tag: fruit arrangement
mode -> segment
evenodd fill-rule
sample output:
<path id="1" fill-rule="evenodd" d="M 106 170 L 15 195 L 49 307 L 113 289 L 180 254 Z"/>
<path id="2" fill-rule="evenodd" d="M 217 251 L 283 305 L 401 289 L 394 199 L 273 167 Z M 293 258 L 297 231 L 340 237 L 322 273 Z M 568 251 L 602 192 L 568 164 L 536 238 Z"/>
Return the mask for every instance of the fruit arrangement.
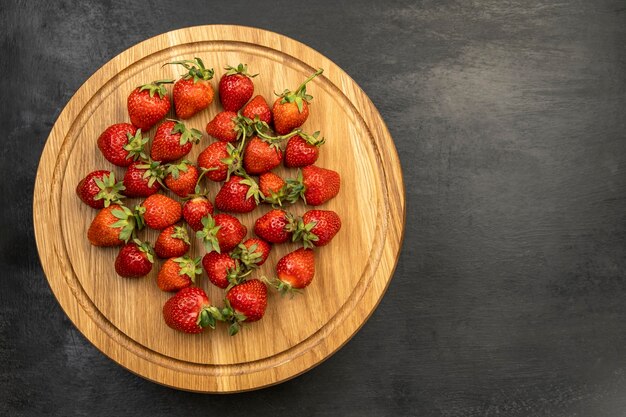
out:
<path id="1" fill-rule="evenodd" d="M 263 319 L 268 302 L 268 287 L 283 295 L 299 293 L 311 283 L 315 275 L 315 251 L 331 242 L 342 226 L 338 213 L 314 207 L 300 216 L 291 212 L 288 206 L 300 200 L 311 206 L 321 206 L 340 192 L 340 175 L 333 170 L 315 165 L 325 140 L 319 132 L 307 133 L 302 128 L 309 115 L 312 98 L 306 91 L 307 83 L 322 73 L 321 69 L 312 74 L 295 90 L 284 90 L 271 105 L 262 95 L 255 95 L 254 78 L 259 74 L 250 74 L 246 65 L 227 66 L 219 81 L 217 101 L 212 83 L 215 72 L 198 57 L 168 64 L 180 66 L 186 72 L 177 80 L 158 80 L 136 87 L 126 99 L 130 123 L 115 123 L 106 128 L 97 139 L 97 146 L 107 161 L 126 170 L 120 179 L 107 169 L 94 170 L 78 183 L 76 193 L 84 203 L 98 210 L 88 229 L 88 241 L 96 247 L 120 247 L 113 269 L 119 276 L 127 278 L 146 277 L 161 258 L 156 284 L 160 290 L 175 293 L 163 306 L 163 318 L 169 327 L 185 333 L 198 333 L 224 322 L 232 336 L 245 324 Z M 273 277 L 257 276 L 258 268 L 265 263 L 273 246 L 287 242 L 299 242 L 301 247 L 280 258 Z M 205 127 L 208 138 L 199 130 L 190 126 L 195 115 L 220 101 L 221 109 Z M 213 305 L 200 285 L 204 270 L 210 284 L 225 290 L 222 306 Z M 235 216 L 239 213 L 252 213 L 263 203 L 273 208 L 250 225 L 245 225 Z M 154 245 L 140 237 L 146 227 L 160 232 Z M 281 165 L 294 170 L 293 178 L 283 178 L 271 171 Z M 195 240 L 206 250 L 202 257 L 192 258 L 189 254 Z M 204 146 L 196 162 L 186 159 L 194 146 Z M 205 184 L 210 181 L 222 184 L 216 195 L 210 195 Z M 129 198 L 141 199 L 138 204 L 127 204 Z M 147 132 L 156 127 L 151 141 Z M 252 231 L 256 237 L 245 237 Z"/>

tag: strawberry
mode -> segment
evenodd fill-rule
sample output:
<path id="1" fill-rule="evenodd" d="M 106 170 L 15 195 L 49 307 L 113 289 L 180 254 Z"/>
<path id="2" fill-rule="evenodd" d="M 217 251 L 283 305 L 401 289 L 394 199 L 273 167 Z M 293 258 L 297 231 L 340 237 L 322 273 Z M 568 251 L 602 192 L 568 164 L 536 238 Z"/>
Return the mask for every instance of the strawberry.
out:
<path id="1" fill-rule="evenodd" d="M 130 119 L 132 124 L 145 131 L 147 131 L 166 116 L 170 109 L 170 102 L 165 85 L 173 83 L 173 80 L 161 80 L 135 88 L 130 94 L 127 101 L 127 106 Z"/>
<path id="2" fill-rule="evenodd" d="M 318 75 L 322 74 L 323 70 L 319 69 L 302 83 L 295 92 L 286 89 L 273 104 L 272 113 L 275 129 L 278 134 L 285 134 L 302 125 L 308 117 L 309 113 L 308 103 L 314 98 L 306 93 L 306 84 Z"/>
<path id="3" fill-rule="evenodd" d="M 185 220 L 192 229 L 196 232 L 203 229 L 202 218 L 208 215 L 212 215 L 214 210 L 212 203 L 204 196 L 197 196 L 185 202 L 182 213 Z"/>
<path id="4" fill-rule="evenodd" d="M 219 182 L 225 181 L 227 178 L 229 170 L 229 165 L 234 167 L 229 171 L 234 172 L 240 164 L 239 155 L 238 150 L 228 143 L 219 141 L 211 144 L 199 154 L 197 162 L 198 166 L 209 171 L 204 175 L 212 181 Z"/>
<path id="5" fill-rule="evenodd" d="M 221 319 L 229 323 L 229 335 L 234 335 L 240 330 L 242 322 L 254 322 L 259 320 L 264 316 L 267 305 L 267 289 L 264 283 L 256 279 L 252 279 L 235 286 L 228 291 L 225 302 L 226 306 L 221 313 Z"/>
<path id="6" fill-rule="evenodd" d="M 285 156 L 284 165 L 291 168 L 298 167 L 302 167 L 314 164 L 319 156 L 319 147 L 325 142 L 324 138 L 318 139 L 319 134 L 319 130 L 312 135 L 305 134 L 303 132 L 289 139 L 285 148 Z"/>
<path id="7" fill-rule="evenodd" d="M 128 167 L 123 179 L 123 184 L 125 188 L 124 194 L 129 197 L 147 197 L 156 193 L 161 189 L 161 185 L 158 180 L 163 176 L 163 167 L 157 162 L 149 162 L 137 161 Z"/>
<path id="8" fill-rule="evenodd" d="M 284 294 L 291 291 L 305 288 L 310 284 L 314 276 L 315 272 L 314 253 L 311 249 L 300 248 L 289 253 L 279 260 L 276 268 L 278 279 L 273 280 L 271 283 L 278 291 Z"/>
<path id="9" fill-rule="evenodd" d="M 259 175 L 259 187 L 260 191 L 264 197 L 264 202 L 278 205 L 282 205 L 282 200 L 285 195 L 285 190 L 284 188 L 286 184 L 282 178 L 271 172 L 267 172 Z"/>
<path id="10" fill-rule="evenodd" d="M 162 230 L 156 241 L 154 249 L 157 256 L 163 259 L 180 257 L 187 253 L 190 247 L 190 243 L 188 233 L 184 227 L 172 225 Z"/>
<path id="11" fill-rule="evenodd" d="M 100 209 L 109 206 L 111 202 L 119 202 L 123 196 L 119 193 L 125 189 L 121 182 L 116 182 L 114 173 L 106 170 L 98 170 L 90 173 L 78 183 L 76 193 L 83 202 L 93 208 Z"/>
<path id="12" fill-rule="evenodd" d="M 174 291 L 178 291 L 195 283 L 197 275 L 201 275 L 202 271 L 199 266 L 200 262 L 200 258 L 192 259 L 185 255 L 184 257 L 170 258 L 165 261 L 160 270 L 157 277 L 157 284 L 160 289 L 167 292 Z"/>
<path id="13" fill-rule="evenodd" d="M 283 243 L 288 241 L 292 238 L 292 234 L 289 230 L 288 226 L 292 221 L 290 215 L 283 210 L 275 209 L 270 211 L 256 220 L 254 227 L 254 233 L 261 238 L 270 243 Z"/>
<path id="14" fill-rule="evenodd" d="M 181 163 L 169 165 L 166 170 L 166 175 L 164 181 L 166 186 L 179 197 L 184 198 L 194 193 L 194 191 L 200 175 L 198 169 L 188 161 L 184 159 Z"/>
<path id="15" fill-rule="evenodd" d="M 296 179 L 288 179 L 287 182 L 286 200 L 292 203 L 296 202 L 298 198 L 302 198 L 306 204 L 314 206 L 320 205 L 335 197 L 339 193 L 340 187 L 340 176 L 337 172 L 332 170 L 311 165 L 303 168 Z"/>
<path id="16" fill-rule="evenodd" d="M 229 254 L 225 253 L 210 252 L 205 254 L 202 260 L 202 264 L 210 281 L 219 288 L 226 288 L 230 285 L 240 283 L 240 274 L 241 272 L 238 261 L 234 260 Z"/>
<path id="17" fill-rule="evenodd" d="M 309 210 L 295 224 L 293 231 L 293 241 L 302 241 L 305 248 L 311 248 L 314 246 L 324 246 L 329 243 L 341 228 L 341 220 L 337 214 L 333 211 L 327 210 Z"/>
<path id="18" fill-rule="evenodd" d="M 252 96 L 254 91 L 254 85 L 251 78 L 255 77 L 259 74 L 250 75 L 247 71 L 247 65 L 240 63 L 236 68 L 229 66 L 225 68 L 227 71 L 221 78 L 219 84 L 219 97 L 225 111 L 238 111 L 245 105 Z"/>
<path id="19" fill-rule="evenodd" d="M 238 127 L 238 120 L 237 113 L 230 111 L 222 111 L 215 116 L 206 126 L 206 132 L 211 136 L 223 142 L 232 142 L 237 140 L 241 134 L 241 131 Z"/>
<path id="20" fill-rule="evenodd" d="M 249 102 L 245 106 L 241 112 L 243 116 L 253 120 L 258 117 L 260 121 L 264 122 L 269 125 L 272 121 L 272 115 L 271 110 L 267 102 L 261 95 L 257 95 Z"/>
<path id="21" fill-rule="evenodd" d="M 245 178 L 238 176 L 232 176 L 228 181 L 223 184 L 215 199 L 215 205 L 218 210 L 239 213 L 246 213 L 255 209 L 260 200 L 260 194 L 258 186 L 254 180 L 250 178 Z"/>
<path id="22" fill-rule="evenodd" d="M 108 127 L 98 138 L 97 143 L 98 147 L 106 159 L 114 165 L 122 167 L 126 167 L 130 165 L 139 158 L 147 158 L 144 152 L 144 146 L 150 139 L 142 137 L 141 130 L 130 124 L 126 123 L 119 123 Z"/>
<path id="23" fill-rule="evenodd" d="M 142 225 L 137 216 L 131 210 L 124 206 L 116 204 L 112 204 L 98 212 L 96 216 L 93 220 L 88 230 L 88 239 L 93 246 L 121 246 L 130 239 L 133 233 L 136 228 L 140 229 Z"/>
<path id="24" fill-rule="evenodd" d="M 169 120 L 158 126 L 151 147 L 151 159 L 162 162 L 169 162 L 177 160 L 187 155 L 190 151 L 194 143 L 198 144 L 202 136 L 201 132 L 195 128 L 189 129 L 181 122 Z"/>
<path id="25" fill-rule="evenodd" d="M 189 71 L 181 77 L 175 84 L 173 90 L 173 96 L 175 111 L 177 116 L 182 119 L 188 119 L 200 111 L 205 109 L 212 103 L 214 96 L 214 91 L 212 86 L 209 81 L 213 78 L 214 73 L 213 69 L 206 69 L 202 60 L 196 57 L 192 60 L 177 61 L 169 64 L 181 65 Z"/>
<path id="26" fill-rule="evenodd" d="M 154 194 L 145 199 L 138 210 L 138 211 L 143 217 L 145 224 L 152 229 L 162 230 L 174 224 L 180 220 L 182 215 L 182 208 L 179 202 L 161 194 Z"/>
<path id="27" fill-rule="evenodd" d="M 153 250 L 149 243 L 144 243 L 135 238 L 134 241 L 126 244 L 120 250 L 115 262 L 115 269 L 118 275 L 123 277 L 134 278 L 145 276 L 151 271 L 154 260 L 153 254 Z"/>
<path id="28" fill-rule="evenodd" d="M 196 236 L 203 240 L 207 253 L 214 251 L 220 253 L 225 253 L 231 251 L 240 243 L 247 233 L 247 228 L 236 218 L 227 214 L 218 214 L 214 216 L 208 215 L 202 219 L 203 229 L 196 232 Z"/>
<path id="29" fill-rule="evenodd" d="M 173 329 L 186 333 L 200 333 L 207 327 L 215 328 L 215 315 L 219 314 L 216 308 L 211 306 L 208 298 L 205 292 L 201 289 L 197 287 L 186 287 L 179 291 L 166 302 L 163 308 L 163 314 L 166 324 Z"/>
<path id="30" fill-rule="evenodd" d="M 257 136 L 253 136 L 249 141 L 245 150 L 243 161 L 244 168 L 247 173 L 255 175 L 264 173 L 269 171 L 280 165 L 282 161 L 282 152 L 276 143 L 273 144 Z"/>
<path id="31" fill-rule="evenodd" d="M 250 238 L 236 247 L 231 255 L 232 257 L 239 260 L 244 268 L 245 269 L 251 269 L 256 268 L 264 264 L 268 257 L 271 250 L 271 244 L 261 239 L 255 238 Z"/>

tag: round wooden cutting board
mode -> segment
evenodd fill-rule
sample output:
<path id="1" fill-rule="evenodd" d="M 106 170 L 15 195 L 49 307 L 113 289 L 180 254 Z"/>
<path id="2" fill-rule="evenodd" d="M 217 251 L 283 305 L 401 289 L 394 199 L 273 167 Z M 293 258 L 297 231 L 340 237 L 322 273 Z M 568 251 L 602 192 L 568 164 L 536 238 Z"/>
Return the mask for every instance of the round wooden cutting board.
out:
<path id="1" fill-rule="evenodd" d="M 396 264 L 403 235 L 405 211 L 404 187 L 397 153 L 387 128 L 370 100 L 347 74 L 323 55 L 296 41 L 269 31 L 237 26 L 204 26 L 177 30 L 149 39 L 120 54 L 95 73 L 77 92 L 60 115 L 49 136 L 39 165 L 34 196 L 34 224 L 39 255 L 52 290 L 72 322 L 98 349 L 129 370 L 158 383 L 181 389 L 204 392 L 234 392 L 254 389 L 274 384 L 301 374 L 330 356 L 352 337 L 372 313 L 387 288 Z M 197 57 L 215 69 L 214 88 L 227 65 L 248 64 L 251 73 L 260 73 L 254 80 L 255 91 L 273 103 L 275 93 L 294 88 L 319 67 L 325 72 L 307 85 L 308 93 L 314 96 L 304 130 L 311 133 L 319 129 L 326 140 L 316 165 L 339 171 L 342 181 L 340 195 L 319 208 L 335 210 L 343 220 L 342 230 L 328 246 L 316 249 L 316 276 L 309 288 L 291 299 L 270 291 L 268 310 L 261 321 L 246 325 L 237 336 L 229 337 L 223 324 L 198 336 L 178 333 L 166 326 L 160 310 L 171 294 L 160 292 L 155 281 L 161 261 L 157 262 L 150 275 L 142 279 L 127 279 L 117 276 L 113 267 L 118 248 L 92 248 L 85 235 L 96 212 L 77 199 L 74 189 L 81 178 L 95 169 L 112 169 L 120 179 L 124 171 L 106 161 L 95 144 L 100 133 L 112 123 L 127 122 L 126 99 L 133 87 L 158 79 L 178 78 L 183 68 L 163 63 Z M 274 276 L 276 261 L 297 246 L 292 244 L 275 245 L 269 258 L 257 275 Z M 201 131 L 221 108 L 218 98 L 208 109 L 185 122 Z M 214 304 L 221 305 L 225 293 L 202 277 L 199 283 Z M 252 231 L 254 220 L 270 209 L 266 204 L 252 213 L 236 216 Z M 192 160 L 212 141 L 205 133 L 200 144 L 195 146 L 188 158 Z M 193 241 L 192 254 L 200 257 L 204 251 L 199 241 Z M 300 216 L 307 208 L 300 203 L 288 209 Z M 154 243 L 157 232 L 144 230 L 141 235 Z M 291 177 L 297 172 L 280 167 L 278 174 Z M 210 183 L 211 196 L 215 196 L 220 184 Z M 133 206 L 140 200 L 129 200 L 126 205 Z M 146 134 L 152 139 L 155 128 Z"/>

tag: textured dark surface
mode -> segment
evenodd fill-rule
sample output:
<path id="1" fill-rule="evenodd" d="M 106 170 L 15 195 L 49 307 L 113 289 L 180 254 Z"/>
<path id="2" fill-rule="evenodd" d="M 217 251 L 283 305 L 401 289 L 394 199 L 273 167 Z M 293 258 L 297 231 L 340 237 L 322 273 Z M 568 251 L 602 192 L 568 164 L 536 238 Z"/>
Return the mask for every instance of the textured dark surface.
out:
<path id="1" fill-rule="evenodd" d="M 3 151 L 1 155 L 2 197 L 0 328 L 0 416 L 72 416 L 251 415 L 382 416 L 386 415 L 503 416 L 626 416 L 626 1 L 427 1 L 307 2 L 280 0 L 267 5 L 186 0 L 139 2 L 119 1 L 1 2 L 0 11 Z M 180 27 L 215 23 L 251 25 L 280 32 L 314 47 L 343 67 L 365 90 L 385 118 L 402 159 L 407 191 L 406 240 L 393 282 L 375 314 L 351 342 L 323 364 L 295 380 L 257 392 L 225 396 L 208 396 L 175 391 L 135 377 L 98 352 L 70 323 L 52 296 L 38 261 L 31 222 L 32 191 L 38 159 L 51 126 L 73 93 L 98 67 L 123 50 L 148 37 Z"/>

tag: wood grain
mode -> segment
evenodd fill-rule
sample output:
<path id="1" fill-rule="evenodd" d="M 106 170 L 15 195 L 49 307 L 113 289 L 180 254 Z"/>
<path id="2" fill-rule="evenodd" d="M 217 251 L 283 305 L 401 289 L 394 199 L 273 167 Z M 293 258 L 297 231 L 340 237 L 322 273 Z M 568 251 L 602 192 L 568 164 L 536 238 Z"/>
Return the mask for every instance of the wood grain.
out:
<path id="1" fill-rule="evenodd" d="M 39 167 L 34 196 L 34 223 L 40 258 L 52 289 L 63 309 L 82 333 L 104 353 L 128 369 L 155 382 L 182 389 L 206 392 L 230 392 L 248 390 L 274 384 L 302 373 L 338 350 L 369 317 L 387 288 L 397 260 L 403 232 L 405 211 L 403 182 L 395 147 L 382 119 L 369 99 L 350 77 L 324 56 L 296 41 L 274 33 L 246 27 L 226 26 L 204 26 L 178 30 L 152 38 L 127 50 L 106 64 L 81 87 L 60 115 L 48 139 Z M 222 326 L 198 336 L 183 335 L 168 328 L 161 318 L 161 307 L 170 294 L 162 293 L 154 283 L 158 265 L 146 279 L 130 280 L 117 276 L 112 265 L 118 250 L 92 248 L 84 235 L 96 212 L 78 201 L 73 188 L 83 176 L 94 169 L 113 169 L 95 146 L 98 135 L 111 123 L 127 121 L 125 98 L 134 86 L 156 79 L 179 77 L 180 69 L 162 63 L 199 56 L 216 69 L 215 86 L 225 66 L 243 62 L 260 75 L 255 78 L 256 92 L 271 100 L 273 92 L 293 87 L 320 66 L 325 73 L 309 84 L 308 91 L 315 97 L 305 129 L 311 132 L 319 129 L 327 140 L 317 165 L 335 169 L 342 175 L 342 193 L 323 207 L 339 212 L 344 226 L 331 245 L 316 251 L 316 278 L 303 295 L 289 300 L 272 293 L 265 319 L 255 324 L 247 325 L 237 337 L 229 337 Z M 279 244 L 258 274 L 271 276 L 277 260 L 295 247 Z M 216 104 L 187 122 L 202 131 L 205 125 L 221 108 Z M 199 282 L 214 303 L 220 304 L 224 294 L 204 278 Z M 250 214 L 238 216 L 251 232 L 254 220 L 269 209 L 264 207 Z M 205 135 L 189 156 L 192 161 L 213 140 Z M 197 241 L 191 249 L 195 257 L 204 253 Z M 294 205 L 290 210 L 300 215 L 306 210 L 305 205 Z M 156 233 L 148 230 L 144 236 L 154 243 Z M 292 177 L 296 171 L 280 169 L 279 174 Z M 215 195 L 220 185 L 211 183 L 211 195 Z M 115 167 L 118 177 L 124 172 Z"/>

